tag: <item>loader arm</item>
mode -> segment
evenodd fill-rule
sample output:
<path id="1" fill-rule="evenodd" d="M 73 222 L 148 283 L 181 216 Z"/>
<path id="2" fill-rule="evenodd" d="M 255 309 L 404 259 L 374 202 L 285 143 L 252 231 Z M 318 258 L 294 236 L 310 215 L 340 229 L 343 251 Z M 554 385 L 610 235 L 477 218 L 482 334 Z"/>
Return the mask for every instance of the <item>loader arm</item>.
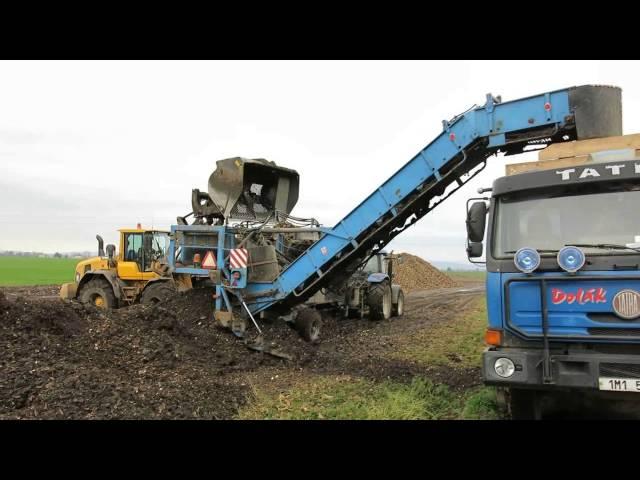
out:
<path id="1" fill-rule="evenodd" d="M 546 145 L 556 142 L 618 135 L 622 135 L 621 104 L 621 90 L 616 87 L 587 85 L 565 89 L 503 103 L 489 94 L 484 106 L 472 109 L 448 121 L 443 121 L 443 131 L 332 228 L 323 229 L 323 236 L 283 270 L 272 284 L 249 284 L 244 297 L 253 313 L 272 307 L 286 309 L 303 302 L 320 289 L 349 277 L 366 258 L 380 250 L 390 241 L 431 211 L 451 194 L 483 169 L 489 156 L 502 152 L 508 155 L 522 152 L 529 145 Z"/>

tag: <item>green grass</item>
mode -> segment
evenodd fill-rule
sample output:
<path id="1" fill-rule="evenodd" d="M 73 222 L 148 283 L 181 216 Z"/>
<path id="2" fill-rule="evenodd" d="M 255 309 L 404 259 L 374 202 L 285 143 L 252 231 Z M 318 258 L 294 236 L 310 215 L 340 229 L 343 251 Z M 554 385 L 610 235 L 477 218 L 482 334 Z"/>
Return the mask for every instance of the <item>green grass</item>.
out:
<path id="1" fill-rule="evenodd" d="M 494 391 L 488 388 L 475 388 L 461 395 L 454 393 L 446 385 L 437 385 L 426 379 L 416 377 L 408 384 L 386 381 L 379 384 L 359 378 L 318 376 L 305 378 L 287 391 L 277 393 L 254 388 L 254 399 L 239 411 L 239 419 L 311 420 L 320 419 L 383 420 L 495 419 L 499 418 Z"/>
<path id="2" fill-rule="evenodd" d="M 255 391 L 254 401 L 240 412 L 240 418 L 249 419 L 359 419 L 363 420 L 398 419 L 402 420 L 456 418 L 461 407 L 460 400 L 444 386 L 437 386 L 427 380 L 416 378 L 409 384 L 402 384 L 391 382 L 375 383 L 363 379 L 348 377 L 330 377 L 320 376 L 305 379 L 289 391 L 275 395 L 259 390 Z"/>
<path id="3" fill-rule="evenodd" d="M 477 420 L 493 420 L 502 419 L 497 402 L 495 388 L 483 387 L 472 392 L 466 397 L 464 406 L 461 415 L 460 419 Z"/>
<path id="4" fill-rule="evenodd" d="M 0 286 L 44 285 L 53 284 L 59 284 L 73 281 L 74 275 L 75 267 L 79 260 L 75 259 L 53 258 L 21 257 L 0 256 Z"/>

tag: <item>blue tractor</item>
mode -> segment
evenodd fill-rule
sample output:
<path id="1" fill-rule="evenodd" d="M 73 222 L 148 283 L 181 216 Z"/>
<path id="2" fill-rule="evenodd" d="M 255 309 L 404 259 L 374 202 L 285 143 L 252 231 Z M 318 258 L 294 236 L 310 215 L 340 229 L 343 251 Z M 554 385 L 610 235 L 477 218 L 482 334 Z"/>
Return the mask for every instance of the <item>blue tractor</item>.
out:
<path id="1" fill-rule="evenodd" d="M 401 317 L 404 312 L 404 293 L 400 285 L 393 282 L 395 276 L 394 265 L 402 261 L 402 257 L 383 251 L 373 255 L 348 279 L 345 290 L 344 300 L 338 303 L 343 308 L 345 317 L 356 317 L 363 318 L 366 314 L 372 320 L 388 320 L 393 317 Z"/>

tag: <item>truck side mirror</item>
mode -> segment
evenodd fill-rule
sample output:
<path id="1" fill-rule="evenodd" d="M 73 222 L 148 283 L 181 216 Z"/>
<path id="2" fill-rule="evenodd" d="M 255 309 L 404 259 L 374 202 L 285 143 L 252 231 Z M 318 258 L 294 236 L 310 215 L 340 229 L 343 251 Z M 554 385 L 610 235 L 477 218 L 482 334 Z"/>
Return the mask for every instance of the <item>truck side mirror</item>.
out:
<path id="1" fill-rule="evenodd" d="M 485 201 L 480 201 L 472 204 L 467 213 L 466 225 L 468 238 L 471 243 L 480 243 L 483 241 L 485 232 L 487 208 Z"/>
<path id="2" fill-rule="evenodd" d="M 482 256 L 483 252 L 483 244 L 480 242 L 469 242 L 469 243 L 467 247 L 467 254 L 469 258 L 477 258 Z"/>

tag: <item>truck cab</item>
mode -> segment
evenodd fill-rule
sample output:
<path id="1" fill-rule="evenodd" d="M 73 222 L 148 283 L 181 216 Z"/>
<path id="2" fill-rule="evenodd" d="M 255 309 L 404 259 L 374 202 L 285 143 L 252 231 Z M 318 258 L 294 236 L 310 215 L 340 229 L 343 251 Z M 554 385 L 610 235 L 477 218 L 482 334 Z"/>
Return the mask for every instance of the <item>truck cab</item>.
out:
<path id="1" fill-rule="evenodd" d="M 483 377 L 486 384 L 498 387 L 499 399 L 505 403 L 514 418 L 541 418 L 547 411 L 591 407 L 596 411 L 605 408 L 613 414 L 636 415 L 640 389 L 640 188 L 640 161 L 626 136 L 550 146 L 540 162 L 507 166 L 508 175 L 494 180 L 490 198 L 477 199 L 467 211 L 468 251 L 470 259 L 478 258 L 485 250 L 488 321 L 486 340 L 488 346 L 483 355 Z"/>

